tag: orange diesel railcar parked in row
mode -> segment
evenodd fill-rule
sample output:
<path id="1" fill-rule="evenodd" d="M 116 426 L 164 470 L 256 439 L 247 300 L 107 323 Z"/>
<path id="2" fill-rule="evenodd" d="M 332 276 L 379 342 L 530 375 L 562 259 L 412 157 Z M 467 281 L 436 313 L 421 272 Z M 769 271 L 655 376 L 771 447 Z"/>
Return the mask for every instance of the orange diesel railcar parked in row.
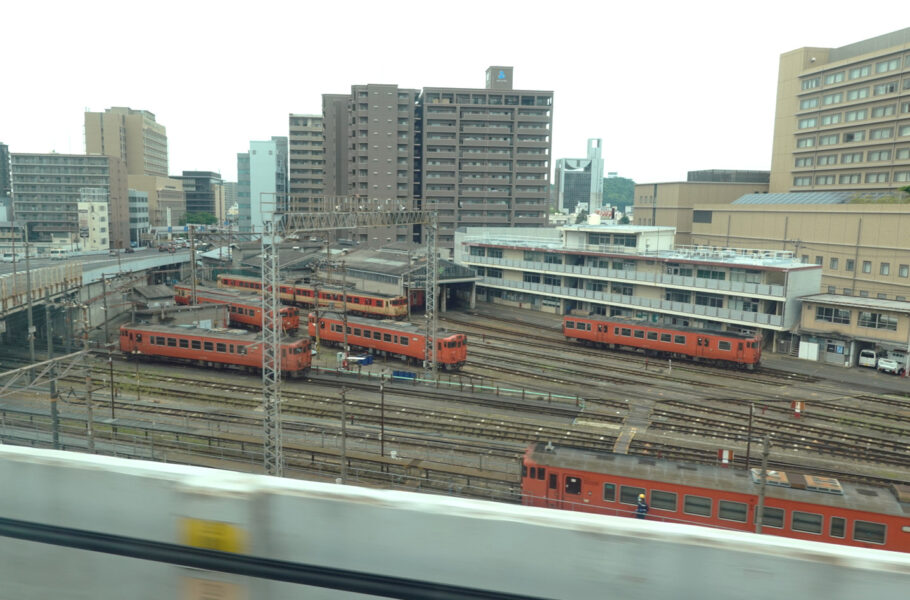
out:
<path id="1" fill-rule="evenodd" d="M 582 511 L 617 516 L 634 516 L 639 494 L 645 494 L 649 506 L 647 520 L 689 524 L 755 532 L 760 488 L 760 468 L 747 472 L 731 468 L 563 447 L 537 443 L 528 448 L 522 461 L 522 502 L 526 505 Z M 793 472 L 770 471 L 767 477 L 761 533 L 800 539 L 910 553 L 910 487 L 894 485 L 892 489 Z"/>
<path id="2" fill-rule="evenodd" d="M 567 339 L 575 339 L 603 347 L 618 348 L 625 347 L 644 351 L 645 355 L 667 358 L 681 357 L 720 366 L 729 366 L 753 370 L 761 364 L 761 334 L 745 334 L 652 324 L 636 320 L 596 316 L 564 316 L 563 333 Z"/>
<path id="3" fill-rule="evenodd" d="M 253 293 L 238 292 L 230 289 L 215 289 L 196 286 L 196 303 L 204 303 L 223 304 L 227 305 L 229 318 L 232 325 L 258 330 L 262 330 L 262 319 L 261 296 Z M 300 324 L 299 309 L 295 307 L 280 307 L 279 312 L 282 323 L 282 330 L 292 333 L 297 331 Z M 174 285 L 175 301 L 179 304 L 189 304 L 192 296 L 192 287 L 184 285 Z"/>
<path id="4" fill-rule="evenodd" d="M 348 289 L 346 295 L 341 287 L 325 286 L 318 286 L 318 304 L 320 308 L 364 316 L 397 319 L 403 319 L 408 315 L 407 297 L 397 296 L 352 289 Z M 292 284 L 285 282 L 279 285 L 279 297 L 282 302 L 293 305 L 313 308 L 316 304 L 315 296 L 317 291 L 313 285 L 304 283 Z M 256 278 L 232 275 L 219 275 L 217 279 L 219 288 L 261 292 L 262 281 Z"/>
<path id="5" fill-rule="evenodd" d="M 160 360 L 221 369 L 231 368 L 254 372 L 261 370 L 262 362 L 262 348 L 261 335 L 241 330 L 207 329 L 154 325 L 123 325 L 120 330 L 120 349 L 129 359 L 148 360 Z M 301 376 L 311 365 L 310 342 L 307 338 L 283 341 L 280 345 L 281 372 L 284 376 L 292 378 Z"/>
<path id="6" fill-rule="evenodd" d="M 421 362 L 425 360 L 426 334 L 411 323 L 385 322 L 348 317 L 347 322 L 347 342 L 350 347 L 370 350 L 375 353 L 397 356 L 413 361 Z M 438 331 L 436 339 L 436 362 L 445 369 L 458 369 L 466 363 L 467 344 L 465 335 Z M 318 322 L 320 340 L 341 345 L 344 341 L 344 320 L 339 314 L 320 314 Z M 316 338 L 317 320 L 314 314 L 308 316 L 308 330 L 311 337 Z"/>

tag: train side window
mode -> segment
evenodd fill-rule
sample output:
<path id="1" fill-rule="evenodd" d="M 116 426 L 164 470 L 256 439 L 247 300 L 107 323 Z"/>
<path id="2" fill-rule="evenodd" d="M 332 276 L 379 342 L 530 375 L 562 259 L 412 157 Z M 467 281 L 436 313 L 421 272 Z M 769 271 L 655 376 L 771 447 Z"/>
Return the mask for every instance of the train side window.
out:
<path id="1" fill-rule="evenodd" d="M 409 338 L 406 336 L 401 336 L 400 339 L 400 344 L 404 346 L 410 345 L 409 344 Z"/>
<path id="2" fill-rule="evenodd" d="M 224 343 L 217 343 L 216 346 L 216 351 L 222 353 L 226 352 L 226 344 Z"/>
<path id="3" fill-rule="evenodd" d="M 677 494 L 675 493 L 657 490 L 651 490 L 651 508 L 675 512 L 677 509 Z"/>
<path id="4" fill-rule="evenodd" d="M 201 342 L 197 340 L 191 340 L 191 349 L 195 349 L 197 350 L 201 349 Z"/>
<path id="5" fill-rule="evenodd" d="M 581 486 L 582 482 L 580 478 L 574 477 L 566 477 L 565 484 L 565 493 L 570 494 L 577 495 L 581 493 Z"/>
<path id="6" fill-rule="evenodd" d="M 627 328 L 622 328 L 621 330 L 621 334 L 622 336 L 631 337 L 632 333 L 631 334 L 631 329 Z"/>
<path id="7" fill-rule="evenodd" d="M 677 335 L 675 336 L 674 337 L 674 343 L 679 344 L 686 344 L 686 336 Z"/>
<path id="8" fill-rule="evenodd" d="M 549 489 L 557 489 L 557 475 L 552 473 L 551 473 L 549 477 L 549 486 L 548 484 Z"/>
<path id="9" fill-rule="evenodd" d="M 566 321 L 566 328 L 569 329 L 575 329 L 575 322 L 571 321 Z"/>
<path id="10" fill-rule="evenodd" d="M 620 331 L 618 327 L 614 327 L 614 335 L 619 335 L 619 331 Z"/>
<path id="11" fill-rule="evenodd" d="M 727 351 L 731 350 L 731 343 L 728 341 L 719 340 L 721 341 L 718 341 L 718 349 L 720 350 Z"/>
<path id="12" fill-rule="evenodd" d="M 837 517 L 831 517 L 830 525 L 829 529 L 829 533 L 831 537 L 840 538 L 845 538 L 845 530 L 846 522 L 845 518 Z"/>
<path id="13" fill-rule="evenodd" d="M 856 541 L 861 541 L 879 544 L 884 544 L 886 537 L 886 525 L 879 523 L 855 520 L 853 524 L 853 539 Z"/>
<path id="14" fill-rule="evenodd" d="M 652 331 L 648 331 L 650 332 L 647 332 L 647 339 L 650 340 L 655 341 L 659 338 L 657 332 Z"/>
<path id="15" fill-rule="evenodd" d="M 373 334 L 373 339 L 376 340 L 381 340 L 381 333 L 378 331 L 374 331 Z"/>
<path id="16" fill-rule="evenodd" d="M 667 333 L 661 333 L 660 336 L 660 341 L 663 342 L 667 342 L 667 343 L 671 342 L 671 334 Z"/>
<path id="17" fill-rule="evenodd" d="M 182 348 L 187 348 L 189 347 L 189 343 L 187 339 L 180 339 L 179 342 L 179 347 Z"/>
<path id="18" fill-rule="evenodd" d="M 736 502 L 732 501 L 720 500 L 718 504 L 718 515 L 719 519 L 741 522 L 743 523 L 747 522 L 748 506 L 744 503 Z"/>
<path id="19" fill-rule="evenodd" d="M 345 326 L 346 332 L 349 335 L 353 334 L 352 333 L 352 329 L 350 326 L 347 326 L 346 328 Z"/>
<path id="20" fill-rule="evenodd" d="M 763 512 L 762 527 L 770 527 L 782 529 L 784 525 L 784 509 L 769 507 L 765 506 Z M 755 508 L 755 521 L 758 522 L 758 507 Z"/>
<path id="21" fill-rule="evenodd" d="M 683 512 L 687 514 L 710 517 L 712 513 L 712 502 L 711 498 L 691 495 L 685 495 Z"/>
<path id="22" fill-rule="evenodd" d="M 537 471 L 536 467 L 531 467 L 530 470 L 530 478 L 532 479 L 536 479 L 536 471 Z"/>
<path id="23" fill-rule="evenodd" d="M 527 478 L 528 476 L 528 468 L 526 465 L 522 464 L 521 469 L 521 474 L 522 478 Z"/>
<path id="24" fill-rule="evenodd" d="M 156 340 L 157 345 L 161 345 L 162 346 L 166 345 L 165 338 L 163 337 L 157 337 Z"/>
<path id="25" fill-rule="evenodd" d="M 620 502 L 624 504 L 629 504 L 633 505 L 637 504 L 639 495 L 646 492 L 644 488 L 629 486 L 620 486 Z"/>
<path id="26" fill-rule="evenodd" d="M 233 354 L 234 352 L 235 354 L 235 349 L 233 344 L 230 344 L 229 347 L 229 353 Z"/>
<path id="27" fill-rule="evenodd" d="M 354 328 L 354 335 L 357 336 L 362 336 L 362 330 L 359 328 Z"/>
<path id="28" fill-rule="evenodd" d="M 136 341 L 138 342 L 142 342 L 142 334 L 140 333 L 136 333 Z"/>
<path id="29" fill-rule="evenodd" d="M 538 467 L 538 474 L 537 479 L 540 480 L 545 480 L 546 474 L 546 469 L 542 467 Z"/>
<path id="30" fill-rule="evenodd" d="M 212 342 L 206 341 L 204 342 L 203 343 L 203 349 L 205 350 L 212 351 L 214 347 Z"/>
<path id="31" fill-rule="evenodd" d="M 744 343 L 740 342 L 738 344 L 738 350 L 741 351 L 743 350 L 743 344 Z"/>
<path id="32" fill-rule="evenodd" d="M 704 347 L 710 347 L 710 339 L 704 339 L 703 344 Z"/>
<path id="33" fill-rule="evenodd" d="M 823 518 L 821 514 L 809 513 L 798 511 L 791 512 L 791 530 L 817 534 L 822 534 L 822 524 Z"/>
<path id="34" fill-rule="evenodd" d="M 383 341 L 388 342 L 390 342 L 392 337 L 391 334 L 386 333 L 384 334 L 383 335 Z"/>
<path id="35" fill-rule="evenodd" d="M 319 327 L 321 328 L 319 329 L 325 329 L 325 321 L 320 321 Z"/>
<path id="36" fill-rule="evenodd" d="M 176 338 L 167 338 L 167 346 L 171 347 L 175 347 L 177 346 L 177 342 Z"/>
<path id="37" fill-rule="evenodd" d="M 643 339 L 644 337 L 644 333 L 646 333 L 642 330 L 636 330 L 633 332 L 635 338 Z"/>
<path id="38" fill-rule="evenodd" d="M 238 346 L 238 354 L 242 355 L 246 355 L 247 354 L 247 350 L 246 346 Z"/>
<path id="39" fill-rule="evenodd" d="M 363 337 L 367 338 L 367 339 L 371 338 L 372 333 L 371 330 L 364 329 L 363 332 Z"/>
<path id="40" fill-rule="evenodd" d="M 603 500 L 605 501 L 614 502 L 616 494 L 616 485 L 611 483 L 603 483 Z"/>

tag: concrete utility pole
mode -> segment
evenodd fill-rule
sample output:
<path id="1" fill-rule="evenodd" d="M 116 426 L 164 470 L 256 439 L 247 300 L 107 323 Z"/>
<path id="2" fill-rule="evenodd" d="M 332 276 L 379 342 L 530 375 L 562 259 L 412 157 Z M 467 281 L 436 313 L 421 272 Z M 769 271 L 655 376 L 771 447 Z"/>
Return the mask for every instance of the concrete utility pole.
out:
<path id="1" fill-rule="evenodd" d="M 770 450 L 770 440 L 768 435 L 765 435 L 763 441 L 762 462 L 761 469 L 760 486 L 756 520 L 756 533 L 762 533 L 762 527 L 764 515 L 764 504 L 767 481 L 767 466 Z"/>
<path id="2" fill-rule="evenodd" d="M 26 241 L 25 247 L 26 275 L 27 315 L 28 336 L 30 356 L 30 362 L 35 364 L 35 329 L 33 321 L 33 305 L 31 280 L 29 244 Z M 30 371 L 30 381 L 34 381 L 34 374 Z"/>
<path id="3" fill-rule="evenodd" d="M 95 448 L 94 442 L 93 421 L 92 377 L 90 365 L 86 361 L 85 372 L 86 402 L 87 414 L 87 432 L 88 448 L 90 452 L 94 452 Z M 88 305 L 82 305 L 84 322 L 83 339 L 83 348 L 86 356 L 89 356 L 89 332 Z"/>
<path id="4" fill-rule="evenodd" d="M 343 355 L 345 363 L 348 361 L 348 343 L 347 334 L 348 330 L 347 319 L 347 305 L 346 282 L 346 266 L 343 259 L 341 263 L 342 275 L 342 309 L 343 331 Z"/>
<path id="5" fill-rule="evenodd" d="M 52 423 L 52 437 L 54 449 L 59 449 L 59 418 L 57 401 L 58 395 L 56 385 L 56 370 L 52 363 L 48 372 L 50 404 Z M 52 326 L 50 295 L 48 290 L 45 290 L 45 324 L 47 336 L 47 359 L 50 361 L 53 357 Z"/>
<path id="6" fill-rule="evenodd" d="M 346 388 L 342 387 L 341 392 L 341 464 L 341 483 L 345 484 L 347 479 L 346 448 Z"/>
<path id="7" fill-rule="evenodd" d="M 104 346 L 107 347 L 109 340 L 109 330 L 108 325 L 109 317 L 108 312 L 107 291 L 105 274 L 103 272 L 101 275 L 103 308 L 104 314 Z"/>
<path id="8" fill-rule="evenodd" d="M 195 226 L 191 225 L 189 228 L 189 237 L 191 260 L 191 286 L 192 290 L 191 294 L 191 305 L 197 305 L 197 294 L 196 257 L 194 236 Z"/>

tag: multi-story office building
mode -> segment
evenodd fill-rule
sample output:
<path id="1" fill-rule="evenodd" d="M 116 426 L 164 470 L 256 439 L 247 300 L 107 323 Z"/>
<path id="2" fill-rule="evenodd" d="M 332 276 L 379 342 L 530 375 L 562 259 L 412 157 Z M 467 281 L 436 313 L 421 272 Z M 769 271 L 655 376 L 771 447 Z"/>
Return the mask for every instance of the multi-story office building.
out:
<path id="1" fill-rule="evenodd" d="M 129 189 L 130 238 L 131 245 L 136 246 L 142 245 L 143 236 L 149 233 L 149 201 L 147 192 L 137 190 Z"/>
<path id="2" fill-rule="evenodd" d="M 240 231 L 262 232 L 264 223 L 270 222 L 275 211 L 286 211 L 288 206 L 288 137 L 277 136 L 268 141 L 251 141 L 249 153 L 238 154 L 238 194 Z"/>
<path id="3" fill-rule="evenodd" d="M 557 160 L 555 170 L 555 188 L 557 196 L 556 205 L 559 211 L 566 213 L 574 213 L 581 204 L 585 210 L 593 213 L 601 209 L 603 201 L 603 171 L 604 165 L 601 153 L 601 139 L 588 139 L 587 158 L 581 159 L 570 158 Z"/>
<path id="4" fill-rule="evenodd" d="M 226 221 L 228 222 L 232 222 L 236 220 L 236 211 L 235 206 L 237 203 L 237 182 L 231 182 L 225 181 L 223 185 L 224 195 L 225 214 L 225 218 L 222 224 Z"/>
<path id="5" fill-rule="evenodd" d="M 361 196 L 367 199 L 395 200 L 402 206 L 418 206 L 439 211 L 439 247 L 452 249 L 455 229 L 464 224 L 502 226 L 543 226 L 547 224 L 553 92 L 514 90 L 511 67 L 488 68 L 486 88 L 441 88 L 407 89 L 392 85 L 353 85 L 350 95 L 323 95 L 323 110 L 325 150 L 325 195 Z M 356 232 L 357 241 L 406 241 L 410 232 L 399 230 L 384 232 Z"/>
<path id="6" fill-rule="evenodd" d="M 676 244 L 689 245 L 693 243 L 693 209 L 696 204 L 729 204 L 747 194 L 762 194 L 768 191 L 769 172 L 764 171 L 708 170 L 706 171 L 690 171 L 685 182 L 644 183 L 635 185 L 634 192 L 634 213 L 633 224 L 641 226 L 667 226 L 676 228 Z M 749 245 L 749 241 L 745 240 L 741 243 L 748 247 L 759 247 Z"/>
<path id="7" fill-rule="evenodd" d="M 837 48 L 804 47 L 781 55 L 779 71 L 770 188 L 770 192 L 839 190 L 859 193 L 891 192 L 910 183 L 910 27 Z"/>
<path id="8" fill-rule="evenodd" d="M 114 248 L 126 247 L 129 243 L 129 204 L 126 169 L 119 158 L 94 155 L 40 154 L 22 154 L 12 153 L 11 158 L 11 176 L 14 193 L 14 211 L 17 221 L 26 225 L 29 241 L 46 245 L 68 246 L 79 242 L 79 202 L 106 202 L 108 206 L 108 223 L 106 227 L 107 243 Z"/>
<path id="9" fill-rule="evenodd" d="M 132 109 L 125 107 L 112 107 L 103 112 L 85 112 L 85 141 L 87 154 L 99 154 L 118 158 L 123 162 L 129 175 L 149 175 L 166 177 L 168 173 L 168 158 L 166 128 L 155 121 L 155 115 L 149 111 Z"/>
<path id="10" fill-rule="evenodd" d="M 323 134 L 323 119 L 322 115 L 289 114 L 289 212 L 307 212 L 320 209 L 316 205 L 316 200 L 324 195 L 324 179 L 323 175 L 325 166 Z"/>
<path id="11" fill-rule="evenodd" d="M 77 249 L 84 251 L 106 250 L 109 246 L 109 229 L 108 204 L 105 200 L 85 200 L 77 203 L 79 233 Z"/>
<path id="12" fill-rule="evenodd" d="M 222 179 L 220 173 L 204 171 L 183 171 L 182 176 L 173 176 L 172 178 L 181 181 L 185 197 L 187 213 L 206 214 L 214 216 L 219 223 L 223 222 L 225 217 L 225 205 Z"/>
<path id="13" fill-rule="evenodd" d="M 698 328 L 747 332 L 764 331 L 767 339 L 799 323 L 799 297 L 819 291 L 821 268 L 801 263 L 791 252 L 673 246 L 674 230 L 668 227 L 611 226 L 588 224 L 554 228 L 470 228 L 456 232 L 455 255 L 456 263 L 474 268 L 483 278 L 477 285 L 477 299 L 561 314 L 574 310 Z"/>
<path id="14" fill-rule="evenodd" d="M 148 197 L 148 210 L 150 227 L 158 227 L 175 226 L 179 224 L 179 219 L 186 211 L 186 201 L 183 189 L 183 183 L 179 178 L 136 175 L 132 175 L 128 177 L 131 189 L 145 192 Z"/>
<path id="15" fill-rule="evenodd" d="M 10 198 L 12 189 L 11 185 L 10 166 L 10 155 L 8 147 L 6 144 L 0 143 L 0 198 Z"/>
<path id="16" fill-rule="evenodd" d="M 547 224 L 550 172 L 551 133 L 553 91 L 513 90 L 511 67 L 490 67 L 487 71 L 487 87 L 479 89 L 453 88 L 424 88 L 420 98 L 423 123 L 422 206 L 439 211 L 439 245 L 443 248 L 453 248 L 455 229 L 460 226 L 521 227 L 542 227 Z"/>

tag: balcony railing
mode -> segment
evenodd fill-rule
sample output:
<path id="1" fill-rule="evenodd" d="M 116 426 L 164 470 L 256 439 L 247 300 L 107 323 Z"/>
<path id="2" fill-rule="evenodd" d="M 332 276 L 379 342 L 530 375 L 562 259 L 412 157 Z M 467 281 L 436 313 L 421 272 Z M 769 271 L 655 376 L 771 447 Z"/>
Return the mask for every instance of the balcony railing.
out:
<path id="1" fill-rule="evenodd" d="M 484 277 L 477 284 L 482 285 L 489 285 L 551 296 L 629 306 L 654 311 L 659 311 L 712 319 L 723 319 L 742 323 L 779 328 L 783 328 L 783 316 L 714 307 L 635 296 L 629 296 L 605 292 L 518 281 L 513 281 L 490 277 Z"/>

